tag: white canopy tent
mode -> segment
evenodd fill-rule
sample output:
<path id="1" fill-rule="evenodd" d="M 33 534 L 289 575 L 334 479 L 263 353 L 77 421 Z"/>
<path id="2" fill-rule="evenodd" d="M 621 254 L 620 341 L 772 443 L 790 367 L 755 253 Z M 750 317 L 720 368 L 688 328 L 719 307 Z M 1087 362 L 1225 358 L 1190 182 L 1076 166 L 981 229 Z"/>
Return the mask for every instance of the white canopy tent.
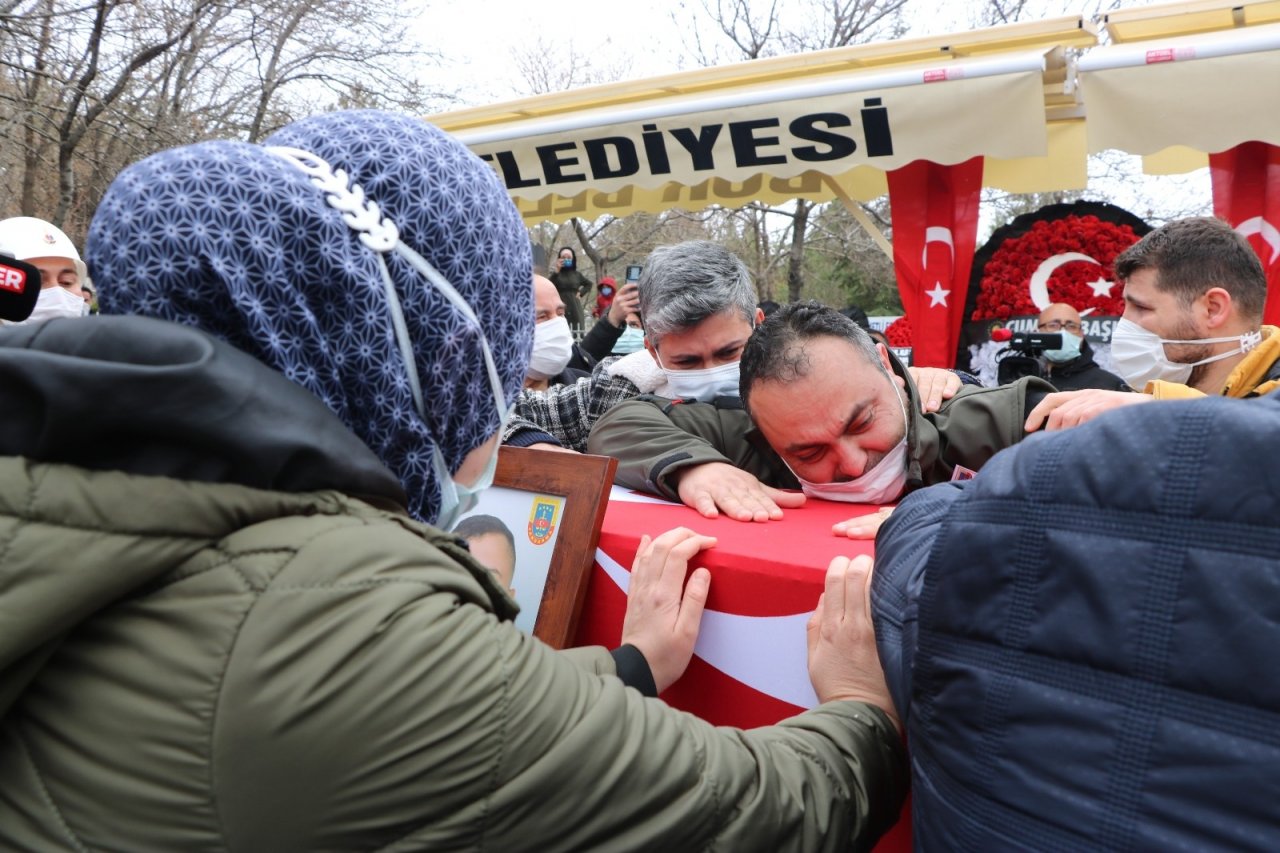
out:
<path id="1" fill-rule="evenodd" d="M 1147 172 L 1168 175 L 1207 166 L 1207 154 L 1222 151 L 1251 140 L 1280 144 L 1280 23 L 1264 23 L 1258 26 L 1179 36 L 1167 36 L 1097 48 L 1080 59 L 1077 75 L 1086 109 L 1090 153 L 1113 149 L 1143 156 Z M 1275 9 L 1280 21 L 1280 3 L 1267 3 Z"/>
<path id="2" fill-rule="evenodd" d="M 1102 19 L 1109 45 L 1099 46 L 1095 25 L 1078 16 L 761 60 L 588 88 L 428 116 L 429 120 L 462 139 L 500 171 L 527 222 L 740 203 L 751 199 L 775 204 L 792 198 L 870 200 L 886 193 L 884 171 L 918 158 L 951 164 L 980 154 L 987 158 L 983 183 L 1015 193 L 1084 187 L 1087 154 L 1112 148 L 1143 155 L 1148 173 L 1185 172 L 1206 165 L 1206 155 L 1252 138 L 1280 144 L 1280 0 L 1192 0 L 1111 12 Z M 1084 51 L 1076 71 L 1073 52 Z"/>
<path id="3" fill-rule="evenodd" d="M 1085 137 L 1078 106 L 1068 86 L 1068 49 L 1096 45 L 1094 26 L 1076 16 L 946 36 L 881 43 L 762 60 L 544 96 L 427 117 L 495 165 L 528 222 L 741 203 L 747 200 L 778 202 L 794 198 L 870 200 L 886 193 L 884 172 L 920 159 L 949 164 L 984 155 L 986 184 L 1015 192 L 1078 188 L 1086 183 Z"/>

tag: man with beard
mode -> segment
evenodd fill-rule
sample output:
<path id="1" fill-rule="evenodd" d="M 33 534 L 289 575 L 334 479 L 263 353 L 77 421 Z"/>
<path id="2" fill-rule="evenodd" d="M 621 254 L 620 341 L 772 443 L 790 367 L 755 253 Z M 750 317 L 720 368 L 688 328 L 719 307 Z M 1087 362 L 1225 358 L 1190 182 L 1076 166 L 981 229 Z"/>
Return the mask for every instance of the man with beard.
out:
<path id="1" fill-rule="evenodd" d="M 1129 394 L 1091 389 L 1051 395 L 1031 412 L 1025 426 L 1028 431 L 1073 427 L 1113 408 L 1159 400 L 1216 395 L 1239 398 L 1259 396 L 1280 386 L 1280 328 L 1260 325 L 1266 298 L 1266 278 L 1259 259 L 1245 239 L 1219 219 L 1202 217 L 1173 221 L 1152 232 L 1115 258 L 1115 274 L 1124 284 L 1125 310 L 1112 335 L 1113 365 L 1123 380 L 1145 394 Z"/>

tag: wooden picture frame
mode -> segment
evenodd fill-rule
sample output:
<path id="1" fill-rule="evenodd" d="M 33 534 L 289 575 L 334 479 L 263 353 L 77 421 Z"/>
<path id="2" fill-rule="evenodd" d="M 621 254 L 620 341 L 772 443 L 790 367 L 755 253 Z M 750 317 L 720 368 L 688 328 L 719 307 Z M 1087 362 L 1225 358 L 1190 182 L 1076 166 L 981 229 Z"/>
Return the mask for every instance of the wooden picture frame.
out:
<path id="1" fill-rule="evenodd" d="M 523 567 L 518 557 L 512 585 L 519 590 L 522 583 L 539 582 L 542 566 L 532 565 L 530 545 L 553 544 L 544 540 L 554 537 L 553 547 L 545 564 L 545 577 L 531 634 L 556 649 L 564 648 L 572 641 L 586 594 L 617 461 L 610 457 L 501 446 L 492 490 L 486 490 L 472 515 L 487 513 L 501 520 L 515 539 L 514 552 L 525 560 Z M 511 492 L 530 494 L 523 501 Z M 522 601 L 522 615 L 530 603 Z M 523 597 L 527 599 L 531 591 L 526 587 Z"/>

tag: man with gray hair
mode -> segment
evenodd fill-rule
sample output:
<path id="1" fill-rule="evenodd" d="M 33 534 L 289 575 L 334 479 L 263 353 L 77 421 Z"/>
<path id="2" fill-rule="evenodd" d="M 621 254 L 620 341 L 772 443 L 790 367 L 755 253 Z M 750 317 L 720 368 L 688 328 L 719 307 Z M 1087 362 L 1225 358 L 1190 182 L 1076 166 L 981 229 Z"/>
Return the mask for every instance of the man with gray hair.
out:
<path id="1" fill-rule="evenodd" d="M 645 327 L 645 350 L 601 362 L 589 377 L 540 392 L 528 390 L 521 393 L 503 437 L 504 443 L 519 446 L 585 451 L 595 421 L 616 405 L 644 393 L 685 401 L 736 406 L 739 384 L 738 361 L 755 327 L 764 319 L 748 269 L 736 255 L 711 241 L 691 241 L 654 249 L 646 260 L 639 282 L 639 307 Z M 959 386 L 959 379 L 949 371 L 923 369 L 914 378 L 931 389 L 925 400 L 935 408 Z M 612 454 L 607 444 L 593 452 Z"/>
<path id="2" fill-rule="evenodd" d="M 519 396 L 503 442 L 515 446 L 564 448 L 585 452 L 589 432 L 598 417 L 618 403 L 644 393 L 712 401 L 720 393 L 737 393 L 736 363 L 747 340 L 760 317 L 749 272 L 741 260 L 724 248 L 708 241 L 693 241 L 655 249 L 647 258 L 639 283 L 640 312 L 646 327 L 645 350 L 600 362 L 589 377 L 543 391 L 526 390 Z"/>
<path id="3" fill-rule="evenodd" d="M 723 513 L 740 521 L 765 521 L 782 517 L 782 508 L 802 505 L 805 496 L 861 504 L 891 504 L 906 492 L 922 486 L 973 475 L 994 453 L 1021 440 L 1026 412 L 1054 388 L 1036 377 L 996 388 L 966 387 L 942 404 L 936 413 L 923 414 L 916 385 L 902 365 L 847 317 L 814 301 L 785 306 L 761 324 L 741 355 L 741 398 L 739 406 L 676 405 L 650 396 L 619 405 L 600 419 L 587 444 L 591 452 L 607 452 L 620 459 L 615 481 L 686 503 L 708 518 Z M 873 534 L 883 516 L 839 523 L 832 532 L 855 539 Z M 802 495 L 780 489 L 801 489 Z"/>

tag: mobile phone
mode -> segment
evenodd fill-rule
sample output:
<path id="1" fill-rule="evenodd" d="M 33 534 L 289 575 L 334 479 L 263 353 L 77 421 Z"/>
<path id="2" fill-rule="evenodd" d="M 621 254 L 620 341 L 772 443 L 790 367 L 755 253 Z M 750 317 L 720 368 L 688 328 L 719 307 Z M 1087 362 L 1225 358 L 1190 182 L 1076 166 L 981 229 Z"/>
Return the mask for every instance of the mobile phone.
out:
<path id="1" fill-rule="evenodd" d="M 625 280 L 628 282 L 635 282 L 639 280 L 643 269 L 643 265 L 628 265 L 626 269 L 626 275 Z"/>

